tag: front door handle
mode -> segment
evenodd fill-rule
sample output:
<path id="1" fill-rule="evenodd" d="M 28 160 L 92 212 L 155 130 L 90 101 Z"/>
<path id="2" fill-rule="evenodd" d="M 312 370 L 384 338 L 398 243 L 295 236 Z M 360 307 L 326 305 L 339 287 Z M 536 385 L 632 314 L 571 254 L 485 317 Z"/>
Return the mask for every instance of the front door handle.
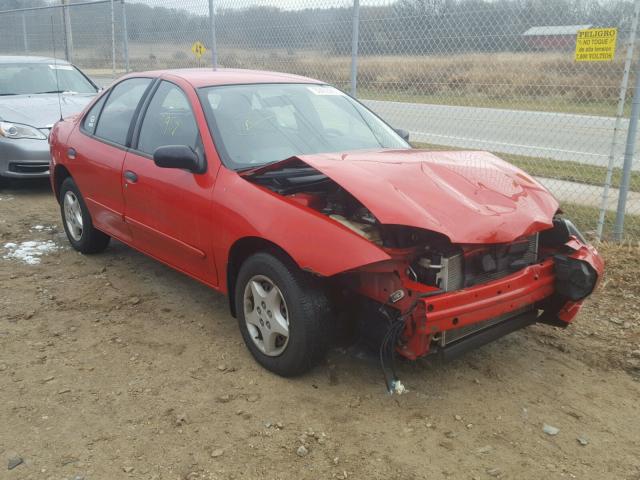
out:
<path id="1" fill-rule="evenodd" d="M 127 170 L 124 172 L 124 176 L 126 180 L 130 183 L 136 183 L 138 179 L 138 177 L 136 173 L 132 171 L 128 170 Z"/>

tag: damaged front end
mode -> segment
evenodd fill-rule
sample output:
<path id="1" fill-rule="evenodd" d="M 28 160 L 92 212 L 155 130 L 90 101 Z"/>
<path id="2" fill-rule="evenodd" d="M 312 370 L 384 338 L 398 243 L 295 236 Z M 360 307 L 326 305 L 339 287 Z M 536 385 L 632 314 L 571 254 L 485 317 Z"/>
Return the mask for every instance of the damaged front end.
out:
<path id="1" fill-rule="evenodd" d="M 323 214 L 335 222 L 338 228 L 346 228 L 376 245 L 388 255 L 388 260 L 366 265 L 331 277 L 330 281 L 348 318 L 357 318 L 360 336 L 379 347 L 383 364 L 397 353 L 410 360 L 434 353 L 448 359 L 533 323 L 540 322 L 563 327 L 571 322 L 603 273 L 603 261 L 594 248 L 588 244 L 575 227 L 558 212 L 544 224 L 537 218 L 536 228 L 525 228 L 523 235 L 501 242 L 454 242 L 443 233 L 423 228 L 380 222 L 376 214 L 346 189 L 320 170 L 294 157 L 273 169 L 267 168 L 250 172 L 245 178 L 305 208 Z M 474 218 L 459 218 L 458 222 L 473 222 Z M 393 388 L 393 379 L 386 386 Z M 335 255 L 349 255 L 347 251 Z"/>

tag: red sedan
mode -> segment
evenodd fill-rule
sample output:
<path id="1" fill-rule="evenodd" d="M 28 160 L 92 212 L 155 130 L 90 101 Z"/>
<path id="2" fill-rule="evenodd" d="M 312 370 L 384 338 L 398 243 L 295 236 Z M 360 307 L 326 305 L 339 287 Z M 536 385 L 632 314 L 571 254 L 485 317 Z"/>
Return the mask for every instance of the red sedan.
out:
<path id="1" fill-rule="evenodd" d="M 354 99 L 332 87 L 312 79 L 277 73 L 223 69 L 145 72 L 126 76 L 106 90 L 81 114 L 57 123 L 51 134 L 51 180 L 70 244 L 81 253 L 96 253 L 106 248 L 111 236 L 228 295 L 231 312 L 238 320 L 245 343 L 259 364 L 285 377 L 302 373 L 319 362 L 338 332 L 377 346 L 384 366 L 389 371 L 394 352 L 411 359 L 435 352 L 447 358 L 537 321 L 563 327 L 571 322 L 603 272 L 603 260 L 562 213 L 555 198 L 528 174 L 486 152 L 439 152 L 411 149 L 406 132 L 396 131 Z"/>

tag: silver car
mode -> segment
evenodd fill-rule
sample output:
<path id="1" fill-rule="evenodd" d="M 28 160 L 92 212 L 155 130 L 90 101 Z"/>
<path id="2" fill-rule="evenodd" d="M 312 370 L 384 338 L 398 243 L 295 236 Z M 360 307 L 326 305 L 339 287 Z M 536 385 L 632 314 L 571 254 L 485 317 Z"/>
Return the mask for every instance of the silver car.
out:
<path id="1" fill-rule="evenodd" d="M 53 124 L 63 116 L 67 116 L 81 111 L 98 92 L 98 87 L 76 67 L 65 61 L 42 57 L 12 56 L 0 56 L 0 177 L 21 178 L 48 177 L 49 173 L 49 154 L 48 135 Z"/>

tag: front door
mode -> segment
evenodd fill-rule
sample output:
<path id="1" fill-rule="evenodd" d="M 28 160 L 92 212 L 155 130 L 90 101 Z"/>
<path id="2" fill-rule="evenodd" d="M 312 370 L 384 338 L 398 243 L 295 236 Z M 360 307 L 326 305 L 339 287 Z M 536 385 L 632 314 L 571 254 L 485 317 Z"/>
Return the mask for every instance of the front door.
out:
<path id="1" fill-rule="evenodd" d="M 133 243 L 136 247 L 184 272 L 212 285 L 217 285 L 215 266 L 210 248 L 212 195 L 215 176 L 210 172 L 199 174 L 180 169 L 157 167 L 153 160 L 153 153 L 158 147 L 170 145 L 187 145 L 200 155 L 204 155 L 200 134 L 188 99 L 183 91 L 173 83 L 162 81 L 150 101 L 140 125 L 137 142 L 125 157 L 123 172 L 125 207 L 125 220 L 133 233 Z"/>

